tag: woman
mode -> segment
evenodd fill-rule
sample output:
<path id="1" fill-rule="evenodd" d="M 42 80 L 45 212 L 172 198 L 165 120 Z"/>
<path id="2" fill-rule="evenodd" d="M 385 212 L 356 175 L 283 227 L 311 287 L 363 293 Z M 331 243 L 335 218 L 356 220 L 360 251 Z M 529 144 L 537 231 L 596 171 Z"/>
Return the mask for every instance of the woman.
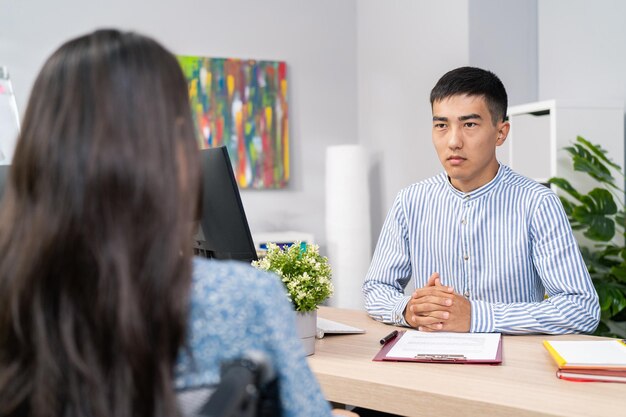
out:
<path id="1" fill-rule="evenodd" d="M 155 41 L 137 34 L 103 30 L 67 42 L 48 59 L 36 80 L 25 115 L 0 215 L 0 416 L 90 416 L 99 417 L 178 416 L 174 378 L 179 389 L 217 383 L 220 361 L 237 356 L 251 347 L 266 352 L 278 369 L 282 410 L 286 416 L 330 415 L 330 410 L 304 360 L 292 326 L 294 320 L 278 278 L 238 264 L 192 260 L 193 219 L 199 187 L 198 154 L 185 81 L 175 58 Z M 181 355 L 177 376 L 173 375 L 176 358 Z"/>

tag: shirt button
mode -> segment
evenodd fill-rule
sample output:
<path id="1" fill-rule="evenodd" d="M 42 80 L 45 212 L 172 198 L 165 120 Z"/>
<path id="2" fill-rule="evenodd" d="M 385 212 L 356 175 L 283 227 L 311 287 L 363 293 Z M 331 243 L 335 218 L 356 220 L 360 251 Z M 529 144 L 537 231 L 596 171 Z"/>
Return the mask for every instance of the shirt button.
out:
<path id="1" fill-rule="evenodd" d="M 464 225 L 468 224 L 467 223 L 467 220 L 466 219 L 462 219 L 461 223 Z"/>
<path id="2" fill-rule="evenodd" d="M 465 298 L 469 298 L 470 295 L 469 290 L 465 290 L 464 294 L 463 294 Z"/>
<path id="3" fill-rule="evenodd" d="M 463 258 L 466 262 L 469 258 L 469 255 L 464 255 Z"/>

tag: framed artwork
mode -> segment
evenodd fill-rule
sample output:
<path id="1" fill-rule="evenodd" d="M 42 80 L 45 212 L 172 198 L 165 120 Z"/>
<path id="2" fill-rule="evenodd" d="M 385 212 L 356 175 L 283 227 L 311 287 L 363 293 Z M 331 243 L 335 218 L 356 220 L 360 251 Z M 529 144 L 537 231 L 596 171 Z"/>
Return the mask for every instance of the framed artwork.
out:
<path id="1" fill-rule="evenodd" d="M 287 69 L 286 62 L 199 57 L 195 56 L 177 56 L 188 83 L 192 114 L 198 130 L 198 136 L 201 148 L 226 145 L 238 184 L 242 188 L 266 189 L 285 188 L 290 175 L 289 156 L 289 135 L 287 89 Z"/>

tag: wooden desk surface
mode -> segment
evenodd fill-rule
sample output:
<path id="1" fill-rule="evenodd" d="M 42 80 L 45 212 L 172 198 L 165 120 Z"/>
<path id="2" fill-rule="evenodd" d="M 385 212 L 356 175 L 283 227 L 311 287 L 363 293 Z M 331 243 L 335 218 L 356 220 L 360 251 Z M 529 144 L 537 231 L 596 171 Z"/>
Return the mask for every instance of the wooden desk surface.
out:
<path id="1" fill-rule="evenodd" d="M 318 316 L 368 330 L 364 335 L 328 335 L 317 341 L 315 354 L 309 358 L 309 365 L 319 380 L 327 399 L 344 404 L 350 404 L 407 416 L 599 416 L 609 417 L 626 416 L 626 384 L 590 382 L 585 383 L 560 380 L 555 376 L 556 366 L 542 344 L 542 340 L 582 340 L 594 337 L 581 335 L 553 336 L 503 336 L 503 365 L 422 364 L 418 363 L 372 362 L 373 358 L 380 348 L 379 340 L 394 328 L 377 322 L 361 311 L 321 307 Z"/>

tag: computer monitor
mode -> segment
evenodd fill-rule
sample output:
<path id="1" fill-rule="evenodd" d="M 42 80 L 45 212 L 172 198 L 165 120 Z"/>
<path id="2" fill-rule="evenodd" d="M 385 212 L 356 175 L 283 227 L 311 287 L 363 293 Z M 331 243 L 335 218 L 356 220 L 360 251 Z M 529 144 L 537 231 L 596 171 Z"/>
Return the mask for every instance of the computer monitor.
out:
<path id="1" fill-rule="evenodd" d="M 199 222 L 199 230 L 194 240 L 194 250 L 197 255 L 210 258 L 239 260 L 250 262 L 257 259 L 256 250 L 253 242 L 228 153 L 225 146 L 201 150 L 202 182 L 201 212 Z M 0 199 L 4 196 L 10 165 L 0 165 Z"/>
<path id="2" fill-rule="evenodd" d="M 197 255 L 210 258 L 239 260 L 249 262 L 257 259 L 256 250 L 253 242 L 228 153 L 225 146 L 201 150 L 202 182 L 202 196 L 201 215 L 199 223 L 199 231 L 195 238 L 194 250 Z"/>

